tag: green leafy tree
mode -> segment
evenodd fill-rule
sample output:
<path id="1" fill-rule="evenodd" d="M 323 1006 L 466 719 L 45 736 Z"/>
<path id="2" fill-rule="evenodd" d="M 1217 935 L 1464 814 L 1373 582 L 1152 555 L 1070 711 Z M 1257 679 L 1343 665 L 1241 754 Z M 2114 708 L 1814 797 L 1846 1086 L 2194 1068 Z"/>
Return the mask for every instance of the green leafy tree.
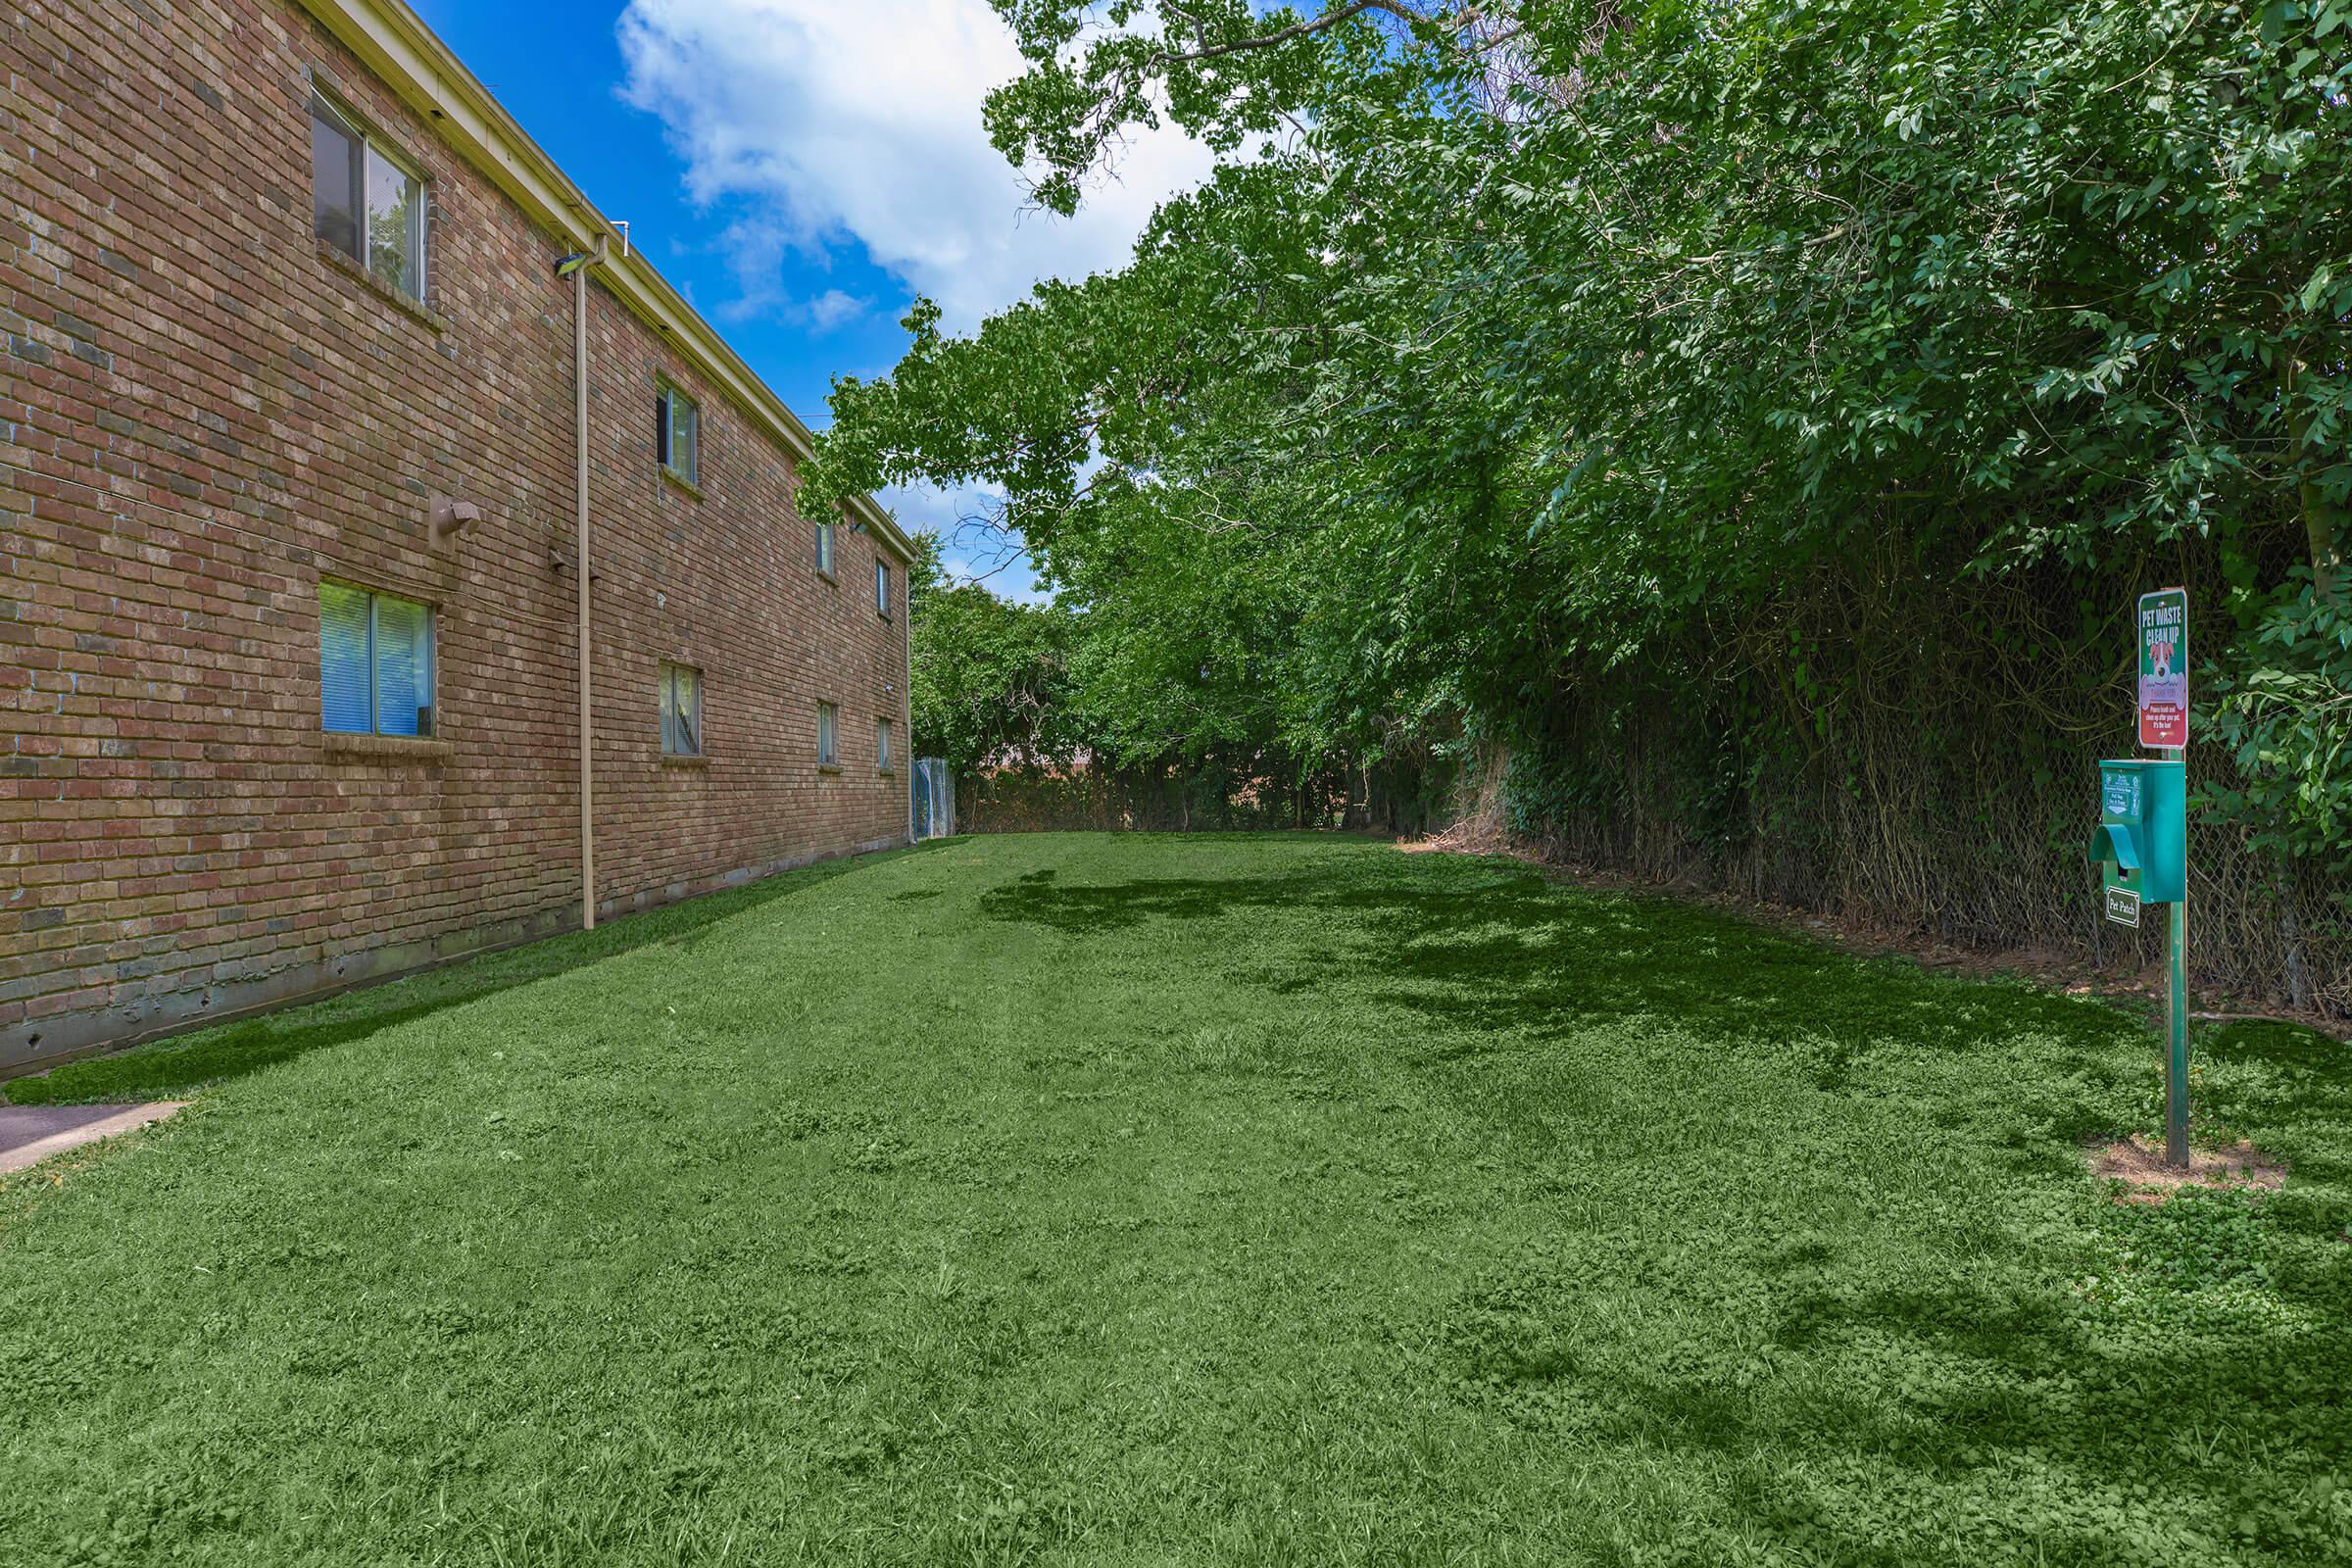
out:
<path id="1" fill-rule="evenodd" d="M 917 753 L 946 759 L 956 773 L 967 776 L 996 761 L 1047 762 L 1066 757 L 1071 747 L 1066 695 L 1067 616 L 1056 609 L 1011 603 L 976 583 L 954 583 L 943 568 L 937 541 L 929 536 L 910 575 L 911 709 Z"/>
<path id="2" fill-rule="evenodd" d="M 1519 757 L 1520 820 L 1588 854 L 1713 874 L 1741 887 L 2014 942 L 2077 931 L 2082 757 L 2123 730 L 2127 605 L 2144 587 L 2186 581 L 2226 635 L 2205 642 L 2234 683 L 2263 668 L 2264 607 L 2304 573 L 2316 627 L 2340 590 L 2352 283 L 2352 0 L 1511 0 L 1346 4 L 1259 12 L 1245 0 L 1002 0 L 1027 68 L 989 100 L 989 130 L 1052 208 L 1072 210 L 1138 124 L 1176 123 L 1227 155 L 1212 182 L 1162 207 L 1124 270 L 1045 288 L 957 339 L 918 305 L 908 355 L 887 379 L 840 383 L 810 500 L 904 479 L 992 486 L 1066 610 L 1063 704 L 1084 744 L 1114 758 L 1213 760 L 1233 775 L 1436 764 L 1489 743 Z M 2321 669 L 2296 663 L 2234 697 L 2196 765 L 2250 825 L 2235 853 L 2289 859 L 2339 899 L 2341 827 L 2263 758 L 2332 756 Z M 2352 955 L 2329 984 L 2352 1004 Z"/>

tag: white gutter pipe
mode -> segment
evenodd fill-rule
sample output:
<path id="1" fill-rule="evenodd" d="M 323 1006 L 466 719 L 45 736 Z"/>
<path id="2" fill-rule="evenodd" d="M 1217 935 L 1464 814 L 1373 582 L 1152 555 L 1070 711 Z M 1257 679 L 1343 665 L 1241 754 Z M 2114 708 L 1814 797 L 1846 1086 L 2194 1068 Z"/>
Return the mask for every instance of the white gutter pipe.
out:
<path id="1" fill-rule="evenodd" d="M 578 689 L 580 852 L 583 930 L 595 929 L 597 905 L 595 873 L 591 606 L 591 516 L 589 479 L 588 275 L 592 267 L 605 261 L 608 240 L 600 233 L 591 251 L 575 253 L 557 263 L 558 276 L 569 275 L 574 289 L 575 534 Z"/>
<path id="2" fill-rule="evenodd" d="M 593 787 L 593 744 L 589 463 L 588 457 L 587 266 L 575 270 L 575 456 L 577 625 L 579 710 L 581 869 L 583 893 L 582 929 L 594 930 L 597 905 L 594 866 Z"/>

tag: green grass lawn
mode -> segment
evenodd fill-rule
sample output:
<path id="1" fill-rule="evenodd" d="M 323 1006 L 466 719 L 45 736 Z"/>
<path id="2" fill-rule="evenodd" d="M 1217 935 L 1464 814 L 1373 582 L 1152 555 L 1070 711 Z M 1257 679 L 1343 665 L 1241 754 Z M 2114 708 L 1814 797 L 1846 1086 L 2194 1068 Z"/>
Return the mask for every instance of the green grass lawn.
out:
<path id="1" fill-rule="evenodd" d="M 2081 1141 L 2159 1121 L 2155 1046 L 2141 1023 L 2098 1004 L 1857 960 L 1669 903 L 1558 889 L 1517 865 L 1316 837 L 1030 836 L 954 842 L 794 876 L 459 968 L 15 1084 L 16 1098 L 129 1098 L 212 1085 L 175 1124 L 0 1182 L 0 1563 L 534 1564 L 2273 1563 L 2341 1560 L 2352 1543 L 2352 1076 L 2345 1049 L 2293 1029 L 2242 1026 L 2202 1036 L 2201 1115 L 2296 1162 L 2284 1194 L 2122 1208 L 2093 1192 Z"/>

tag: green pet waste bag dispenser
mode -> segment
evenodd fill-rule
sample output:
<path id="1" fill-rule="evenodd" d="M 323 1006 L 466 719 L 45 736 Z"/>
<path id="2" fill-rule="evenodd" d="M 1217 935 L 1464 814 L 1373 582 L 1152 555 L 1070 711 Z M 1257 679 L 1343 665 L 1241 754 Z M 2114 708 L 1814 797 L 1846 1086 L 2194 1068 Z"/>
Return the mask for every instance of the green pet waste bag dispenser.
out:
<path id="1" fill-rule="evenodd" d="M 2088 859 L 2100 865 L 2112 918 L 2118 905 L 2174 904 L 2185 898 L 2185 766 L 2180 760 L 2126 759 L 2100 761 L 2101 820 L 2089 845 Z"/>

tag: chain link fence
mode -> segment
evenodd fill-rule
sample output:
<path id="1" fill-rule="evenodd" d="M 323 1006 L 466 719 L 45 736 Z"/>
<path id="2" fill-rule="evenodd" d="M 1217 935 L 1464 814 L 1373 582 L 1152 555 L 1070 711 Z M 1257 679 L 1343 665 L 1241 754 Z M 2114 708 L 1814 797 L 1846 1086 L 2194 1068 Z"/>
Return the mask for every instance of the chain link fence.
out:
<path id="1" fill-rule="evenodd" d="M 1886 744 L 1789 768 L 1755 770 L 1738 789 L 1694 804 L 1688 765 L 1689 730 L 1670 716 L 1633 724 L 1599 723 L 1551 743 L 1582 765 L 1572 791 L 1526 775 L 1530 755 L 1492 747 L 1474 771 L 1486 801 L 1467 812 L 1563 861 L 1803 908 L 1979 950 L 2033 952 L 2114 975 L 2149 972 L 2163 961 L 2163 922 L 2131 929 L 2104 921 L 2098 872 L 2084 852 L 2097 812 L 2097 759 L 2138 755 L 2125 712 L 2099 733 L 2064 736 L 2067 756 L 2040 765 L 2021 765 L 2036 749 L 2022 725 L 1969 736 L 1956 745 Z M 2299 1006 L 2332 1018 L 2352 1015 L 2352 890 L 2294 871 L 2253 849 L 2247 830 L 2195 809 L 2197 790 L 2233 766 L 2216 746 L 2189 747 L 2190 973 L 2205 1002 Z"/>

